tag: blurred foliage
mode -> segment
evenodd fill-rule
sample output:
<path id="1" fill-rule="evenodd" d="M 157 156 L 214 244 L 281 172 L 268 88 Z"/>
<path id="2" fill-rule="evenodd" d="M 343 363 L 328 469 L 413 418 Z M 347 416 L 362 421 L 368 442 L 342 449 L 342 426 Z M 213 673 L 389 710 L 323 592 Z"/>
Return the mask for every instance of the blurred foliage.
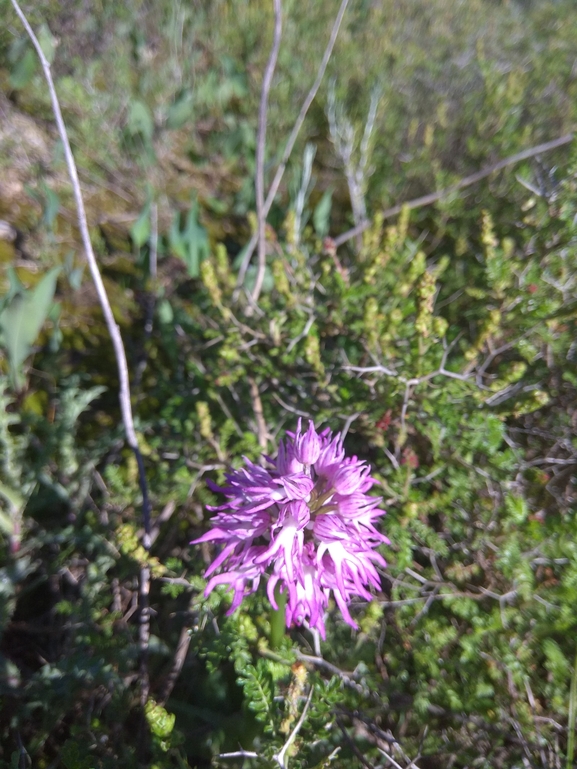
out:
<path id="1" fill-rule="evenodd" d="M 220 752 L 255 751 L 258 765 L 273 766 L 313 693 L 302 727 L 283 757 L 291 768 L 383 765 L 385 751 L 405 768 L 413 758 L 421 769 L 448 767 L 572 766 L 577 683 L 576 405 L 577 401 L 577 155 L 565 149 L 496 174 L 472 189 L 386 223 L 380 209 L 447 185 L 479 167 L 574 128 L 577 20 L 572 3 L 415 0 L 351 3 L 324 86 L 310 113 L 267 228 L 267 273 L 257 313 L 235 289 L 244 246 L 254 227 L 254 150 L 260 81 L 273 26 L 270 4 L 258 1 L 122 3 L 38 2 L 29 10 L 53 69 L 81 174 L 93 241 L 129 357 L 134 405 L 155 515 L 151 554 L 141 546 L 141 502 L 136 462 L 123 443 L 113 351 L 81 254 L 71 195 L 40 69 L 5 0 L 0 10 L 11 21 L 0 33 L 0 217 L 14 236 L 0 242 L 0 342 L 0 767 L 239 766 L 243 759 L 217 759 Z M 189 548 L 218 500 L 204 480 L 222 481 L 226 467 L 275 449 L 278 438 L 301 415 L 346 433 L 346 449 L 370 461 L 385 501 L 388 568 L 373 602 L 351 607 L 361 629 L 354 633 L 331 607 L 326 644 L 299 627 L 283 633 L 262 591 L 227 618 L 231 597 L 223 588 L 204 598 L 202 574 L 212 554 L 207 546 Z M 303 8 L 286 0 L 282 51 L 271 94 L 268 160 L 275 162 L 312 80 L 338 4 L 326 1 Z M 326 111 L 329 78 L 339 107 L 360 139 L 374 94 L 380 94 L 363 189 L 372 226 L 336 253 L 329 240 L 353 223 L 345 170 L 330 141 Z M 150 696 L 142 703 L 137 579 L 143 565 L 151 568 Z"/>

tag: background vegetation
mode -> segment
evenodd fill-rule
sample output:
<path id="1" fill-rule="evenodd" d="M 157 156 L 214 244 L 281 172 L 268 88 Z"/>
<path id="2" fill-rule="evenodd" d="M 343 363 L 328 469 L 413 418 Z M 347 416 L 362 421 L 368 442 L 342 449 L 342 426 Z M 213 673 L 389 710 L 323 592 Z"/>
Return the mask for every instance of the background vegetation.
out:
<path id="1" fill-rule="evenodd" d="M 79 169 L 92 238 L 129 358 L 134 406 L 154 512 L 150 555 L 142 548 L 141 498 L 136 463 L 125 443 L 118 405 L 116 363 L 80 245 L 73 200 L 38 60 L 8 2 L 0 0 L 0 325 L 2 348 L 0 371 L 0 766 L 45 768 L 238 766 L 242 763 L 296 767 L 574 767 L 577 652 L 576 434 L 577 430 L 577 157 L 570 145 L 493 174 L 476 186 L 389 220 L 379 214 L 394 204 L 440 189 L 504 157 L 572 131 L 577 118 L 577 18 L 572 1 L 416 0 L 350 3 L 319 97 L 314 101 L 268 221 L 265 283 L 256 313 L 236 286 L 244 248 L 255 226 L 254 162 L 260 86 L 272 36 L 272 4 L 258 0 L 118 3 L 40 0 L 26 9 L 51 63 Z M 385 497 L 388 569 L 373 603 L 352 607 L 361 629 L 355 633 L 331 610 L 326 644 L 299 627 L 282 634 L 263 593 L 251 597 L 229 618 L 225 589 L 203 598 L 203 573 L 212 549 L 187 545 L 206 528 L 207 506 L 217 501 L 204 479 L 222 480 L 226 467 L 269 451 L 301 415 L 346 433 L 346 449 L 370 461 Z M 282 46 L 270 98 L 266 172 L 274 167 L 318 67 L 339 4 L 331 0 L 304 5 L 285 0 Z M 151 570 L 150 694 L 143 700 L 137 581 L 145 563 Z M 364 209 L 372 225 L 336 251 L 330 240 L 352 227 Z M 277 758 L 312 693 L 306 719 L 286 753 Z M 242 749 L 258 757 L 217 757 Z M 250 266 L 243 286 L 250 291 L 256 272 Z"/>

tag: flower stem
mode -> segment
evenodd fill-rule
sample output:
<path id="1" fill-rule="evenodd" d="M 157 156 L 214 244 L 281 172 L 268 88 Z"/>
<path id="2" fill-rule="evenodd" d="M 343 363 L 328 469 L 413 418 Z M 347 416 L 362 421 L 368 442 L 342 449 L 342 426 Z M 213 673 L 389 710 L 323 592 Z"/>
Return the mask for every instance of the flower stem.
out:
<path id="1" fill-rule="evenodd" d="M 286 629 L 286 614 L 285 610 L 287 599 L 287 591 L 281 592 L 279 583 L 277 583 L 274 593 L 278 609 L 271 608 L 270 624 L 271 628 L 270 635 L 270 645 L 271 649 L 278 649 L 285 635 Z"/>

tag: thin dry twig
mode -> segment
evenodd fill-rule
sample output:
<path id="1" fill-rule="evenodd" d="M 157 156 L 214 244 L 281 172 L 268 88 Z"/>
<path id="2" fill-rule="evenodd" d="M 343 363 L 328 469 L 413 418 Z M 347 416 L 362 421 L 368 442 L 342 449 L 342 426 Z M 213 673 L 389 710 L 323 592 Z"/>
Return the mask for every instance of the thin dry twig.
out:
<path id="1" fill-rule="evenodd" d="M 192 637 L 192 633 L 186 624 L 182 627 L 170 671 L 164 682 L 159 700 L 160 704 L 165 704 L 170 696 L 175 685 L 182 671 L 185 662 Z"/>
<path id="2" fill-rule="evenodd" d="M 272 397 L 286 410 L 299 416 L 311 419 L 312 415 L 308 412 L 303 411 L 297 408 L 292 406 L 284 401 L 277 393 L 273 392 Z"/>
<path id="3" fill-rule="evenodd" d="M 440 364 L 435 370 L 419 377 L 413 377 L 407 378 L 397 373 L 396 371 L 379 364 L 367 367 L 346 365 L 342 366 L 342 370 L 354 372 L 358 374 L 378 373 L 395 378 L 404 384 L 408 390 L 413 387 L 424 383 L 438 376 L 443 376 L 461 381 L 467 381 L 471 379 L 472 375 L 472 371 L 467 369 L 462 373 L 454 372 L 446 369 L 449 354 L 456 344 L 459 338 L 458 337 L 448 344 L 443 339 L 443 353 Z"/>
<path id="4" fill-rule="evenodd" d="M 346 10 L 349 0 L 342 0 L 340 8 L 335 20 L 316 78 L 304 101 L 287 143 L 267 196 L 265 204 L 266 214 L 270 209 L 277 193 L 289 159 L 306 116 L 319 88 L 323 78 L 335 44 L 344 14 Z"/>
<path id="5" fill-rule="evenodd" d="M 140 570 L 139 591 L 139 642 L 140 664 L 140 702 L 143 709 L 147 701 L 150 691 L 150 681 L 148 671 L 148 656 L 150 637 L 150 604 L 149 600 L 150 586 L 150 567 L 147 565 L 143 565 Z"/>
<path id="6" fill-rule="evenodd" d="M 37 37 L 17 1 L 10 0 L 32 43 L 40 60 L 49 91 L 54 115 L 59 135 L 63 145 L 65 158 L 76 204 L 79 229 L 89 267 L 113 346 L 119 377 L 119 397 L 122 419 L 128 444 L 135 455 L 138 467 L 139 482 L 143 503 L 143 520 L 144 528 L 143 545 L 148 550 L 150 546 L 150 504 L 143 459 L 140 451 L 135 429 L 132 411 L 127 359 L 120 331 L 113 314 L 91 243 L 86 213 L 80 185 L 78 173 L 53 80 L 50 66 Z M 148 599 L 150 584 L 150 569 L 146 566 L 141 569 L 140 580 L 140 617 L 139 638 L 141 657 L 141 696 L 145 702 L 148 695 L 149 683 L 146 659 L 148 650 L 149 630 L 149 610 Z"/>
<path id="7" fill-rule="evenodd" d="M 235 758 L 250 758 L 254 759 L 259 758 L 258 753 L 251 751 L 246 751 L 241 749 L 237 751 L 219 754 L 217 757 L 220 759 Z"/>
<path id="8" fill-rule="evenodd" d="M 161 512 L 156 518 L 155 523 L 150 532 L 150 542 L 152 547 L 159 534 L 161 526 L 171 518 L 176 508 L 176 502 L 171 499 L 167 503 Z"/>
<path id="9" fill-rule="evenodd" d="M 336 722 L 349 746 L 357 758 L 366 769 L 374 769 L 373 764 L 370 763 L 359 749 L 354 741 L 349 734 L 341 718 L 340 719 L 337 715 Z"/>
<path id="10" fill-rule="evenodd" d="M 309 109 L 317 93 L 323 78 L 334 47 L 349 0 L 342 0 L 340 8 L 336 18 L 315 79 L 303 103 L 288 140 L 265 201 L 263 210 L 265 219 L 268 214 L 276 196 L 286 169 L 287 164 Z M 241 288 L 259 236 L 255 233 L 249 242 L 247 246 L 237 279 L 237 289 Z"/>
<path id="11" fill-rule="evenodd" d="M 403 767 L 388 753 L 381 748 L 377 748 L 379 752 L 395 769 L 419 769 L 417 765 L 414 760 L 410 761 L 410 765 Z"/>
<path id="12" fill-rule="evenodd" d="M 352 123 L 346 115 L 342 107 L 337 105 L 334 82 L 329 90 L 327 114 L 331 139 L 336 151 L 343 165 L 348 187 L 355 227 L 367 222 L 367 217 L 365 196 L 368 178 L 372 171 L 368 166 L 372 135 L 374 130 L 379 100 L 378 91 L 373 91 L 362 137 L 359 144 L 357 140 L 357 132 Z"/>
<path id="13" fill-rule="evenodd" d="M 304 723 L 312 698 L 314 691 L 314 686 L 311 686 L 310 692 L 303 708 L 302 714 L 280 751 L 274 757 L 274 758 L 282 769 L 286 769 L 287 765 L 285 758 L 287 752 L 299 733 Z"/>
<path id="14" fill-rule="evenodd" d="M 571 142 L 575 136 L 572 132 L 554 140 L 529 148 L 495 163 L 462 179 L 454 185 L 449 187 L 397 205 L 383 211 L 381 215 L 385 219 L 391 218 L 397 215 L 405 208 L 411 210 L 433 204 L 439 200 L 476 183 L 492 174 L 509 166 L 543 153 L 548 152 Z M 370 222 L 364 222 L 359 225 L 334 238 L 334 244 L 337 248 L 362 233 L 370 226 Z"/>
<path id="15" fill-rule="evenodd" d="M 364 696 L 374 696 L 378 698 L 378 694 L 369 690 L 367 686 L 360 683 L 354 679 L 354 675 L 340 669 L 319 655 L 310 655 L 297 651 L 296 653 L 297 659 L 305 663 L 325 670 L 332 675 L 336 675 L 340 678 L 344 685 L 354 690 L 358 693 Z"/>
<path id="16" fill-rule="evenodd" d="M 257 430 L 259 447 L 265 452 L 267 448 L 268 436 L 269 434 L 264 416 L 262 404 L 258 387 L 256 380 L 252 377 L 248 378 L 253 409 L 257 425 Z"/>
<path id="17" fill-rule="evenodd" d="M 282 28 L 282 9 L 281 0 L 273 0 L 275 21 L 273 42 L 263 79 L 260 102 L 256 152 L 256 176 L 255 180 L 256 196 L 257 220 L 258 266 L 257 274 L 252 294 L 252 299 L 255 304 L 261 292 L 264 277 L 266 258 L 266 246 L 265 231 L 266 217 L 264 196 L 265 192 L 264 164 L 265 158 L 268 99 L 280 47 Z"/>

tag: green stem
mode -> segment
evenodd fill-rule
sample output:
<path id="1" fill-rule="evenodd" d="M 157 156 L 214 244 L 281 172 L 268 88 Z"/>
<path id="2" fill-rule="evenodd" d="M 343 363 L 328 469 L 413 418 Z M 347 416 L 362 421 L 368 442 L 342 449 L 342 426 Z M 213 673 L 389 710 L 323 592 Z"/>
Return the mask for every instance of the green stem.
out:
<path id="1" fill-rule="evenodd" d="M 270 633 L 270 646 L 273 650 L 279 647 L 285 635 L 286 629 L 286 615 L 285 610 L 287 598 L 287 592 L 281 593 L 279 583 L 276 584 L 274 594 L 278 609 L 271 608 L 270 621 L 271 630 Z"/>

